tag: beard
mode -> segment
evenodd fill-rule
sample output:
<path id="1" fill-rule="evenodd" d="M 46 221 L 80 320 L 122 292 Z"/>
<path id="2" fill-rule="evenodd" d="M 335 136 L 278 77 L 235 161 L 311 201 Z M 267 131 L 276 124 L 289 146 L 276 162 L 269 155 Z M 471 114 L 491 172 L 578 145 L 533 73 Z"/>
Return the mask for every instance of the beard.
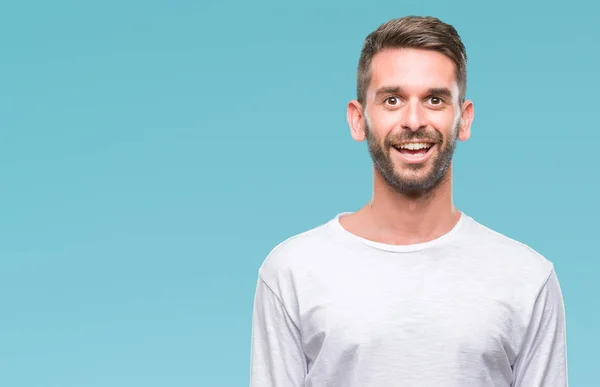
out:
<path id="1" fill-rule="evenodd" d="M 415 132 L 406 130 L 398 134 L 391 133 L 382 143 L 371 130 L 367 122 L 365 129 L 369 152 L 374 163 L 374 167 L 388 185 L 401 195 L 409 197 L 418 197 L 431 194 L 442 182 L 451 163 L 456 146 L 458 136 L 459 122 L 455 126 L 445 144 L 441 133 L 436 130 L 422 130 Z M 433 143 L 433 147 L 437 147 L 437 155 L 432 155 L 422 164 L 406 164 L 402 166 L 403 171 L 397 170 L 391 153 L 396 151 L 392 145 L 411 140 L 421 140 Z"/>

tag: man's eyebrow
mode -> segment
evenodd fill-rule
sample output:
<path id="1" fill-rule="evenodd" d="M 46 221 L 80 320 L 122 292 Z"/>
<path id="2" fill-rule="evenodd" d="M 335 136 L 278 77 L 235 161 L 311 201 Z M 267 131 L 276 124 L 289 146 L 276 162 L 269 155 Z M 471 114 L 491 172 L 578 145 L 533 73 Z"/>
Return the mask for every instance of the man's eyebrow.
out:
<path id="1" fill-rule="evenodd" d="M 438 95 L 443 96 L 448 98 L 452 98 L 452 93 L 450 89 L 446 88 L 432 88 L 428 90 L 429 94 Z"/>
<path id="2" fill-rule="evenodd" d="M 380 88 L 376 92 L 376 98 L 382 95 L 391 94 L 399 94 L 403 92 L 402 87 L 398 86 L 385 86 Z M 452 93 L 450 89 L 442 87 L 438 88 L 432 88 L 428 89 L 428 94 L 435 95 L 443 96 L 447 98 L 452 98 Z"/>
<path id="3" fill-rule="evenodd" d="M 401 93 L 403 89 L 399 86 L 385 86 L 378 89 L 375 94 L 377 98 L 378 97 L 382 95 L 389 94 L 399 94 Z"/>

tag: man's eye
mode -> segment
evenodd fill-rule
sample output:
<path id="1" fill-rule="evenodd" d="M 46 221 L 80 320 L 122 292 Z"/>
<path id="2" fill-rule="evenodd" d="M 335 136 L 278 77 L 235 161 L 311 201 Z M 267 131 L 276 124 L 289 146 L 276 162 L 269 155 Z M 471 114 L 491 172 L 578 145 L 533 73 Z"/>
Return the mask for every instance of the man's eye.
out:
<path id="1" fill-rule="evenodd" d="M 442 103 L 444 101 L 439 97 L 431 97 L 430 100 L 433 105 L 438 105 Z"/>
<path id="2" fill-rule="evenodd" d="M 388 103 L 387 104 L 394 106 L 398 104 L 399 104 L 399 99 L 396 97 L 389 97 L 384 100 Z"/>

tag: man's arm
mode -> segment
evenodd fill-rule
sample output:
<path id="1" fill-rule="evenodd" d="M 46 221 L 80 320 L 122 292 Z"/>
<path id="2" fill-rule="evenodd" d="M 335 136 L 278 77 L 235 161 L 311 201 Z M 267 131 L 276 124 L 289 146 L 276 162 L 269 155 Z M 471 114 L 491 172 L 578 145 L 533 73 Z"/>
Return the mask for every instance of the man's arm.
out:
<path id="1" fill-rule="evenodd" d="M 562 292 L 555 271 L 553 270 L 536 299 L 529 325 L 520 353 L 513 367 L 514 375 L 514 387 L 568 387 L 568 382 L 565 315 Z"/>
<path id="2" fill-rule="evenodd" d="M 297 322 L 289 315 L 280 299 L 266 283 L 259 277 L 256 290 L 252 322 L 251 357 L 250 387 L 303 387 L 306 370 L 305 359 L 302 349 L 300 334 Z"/>

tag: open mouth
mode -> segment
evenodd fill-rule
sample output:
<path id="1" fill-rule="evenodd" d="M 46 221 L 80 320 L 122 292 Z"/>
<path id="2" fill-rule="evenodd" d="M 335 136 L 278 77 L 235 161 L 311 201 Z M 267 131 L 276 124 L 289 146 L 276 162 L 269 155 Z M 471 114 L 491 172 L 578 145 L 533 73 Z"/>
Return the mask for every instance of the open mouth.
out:
<path id="1" fill-rule="evenodd" d="M 412 163 L 416 163 L 425 161 L 428 157 L 434 147 L 435 144 L 430 142 L 414 142 L 412 143 L 405 143 L 393 146 L 394 148 L 402 157 L 406 162 Z"/>

